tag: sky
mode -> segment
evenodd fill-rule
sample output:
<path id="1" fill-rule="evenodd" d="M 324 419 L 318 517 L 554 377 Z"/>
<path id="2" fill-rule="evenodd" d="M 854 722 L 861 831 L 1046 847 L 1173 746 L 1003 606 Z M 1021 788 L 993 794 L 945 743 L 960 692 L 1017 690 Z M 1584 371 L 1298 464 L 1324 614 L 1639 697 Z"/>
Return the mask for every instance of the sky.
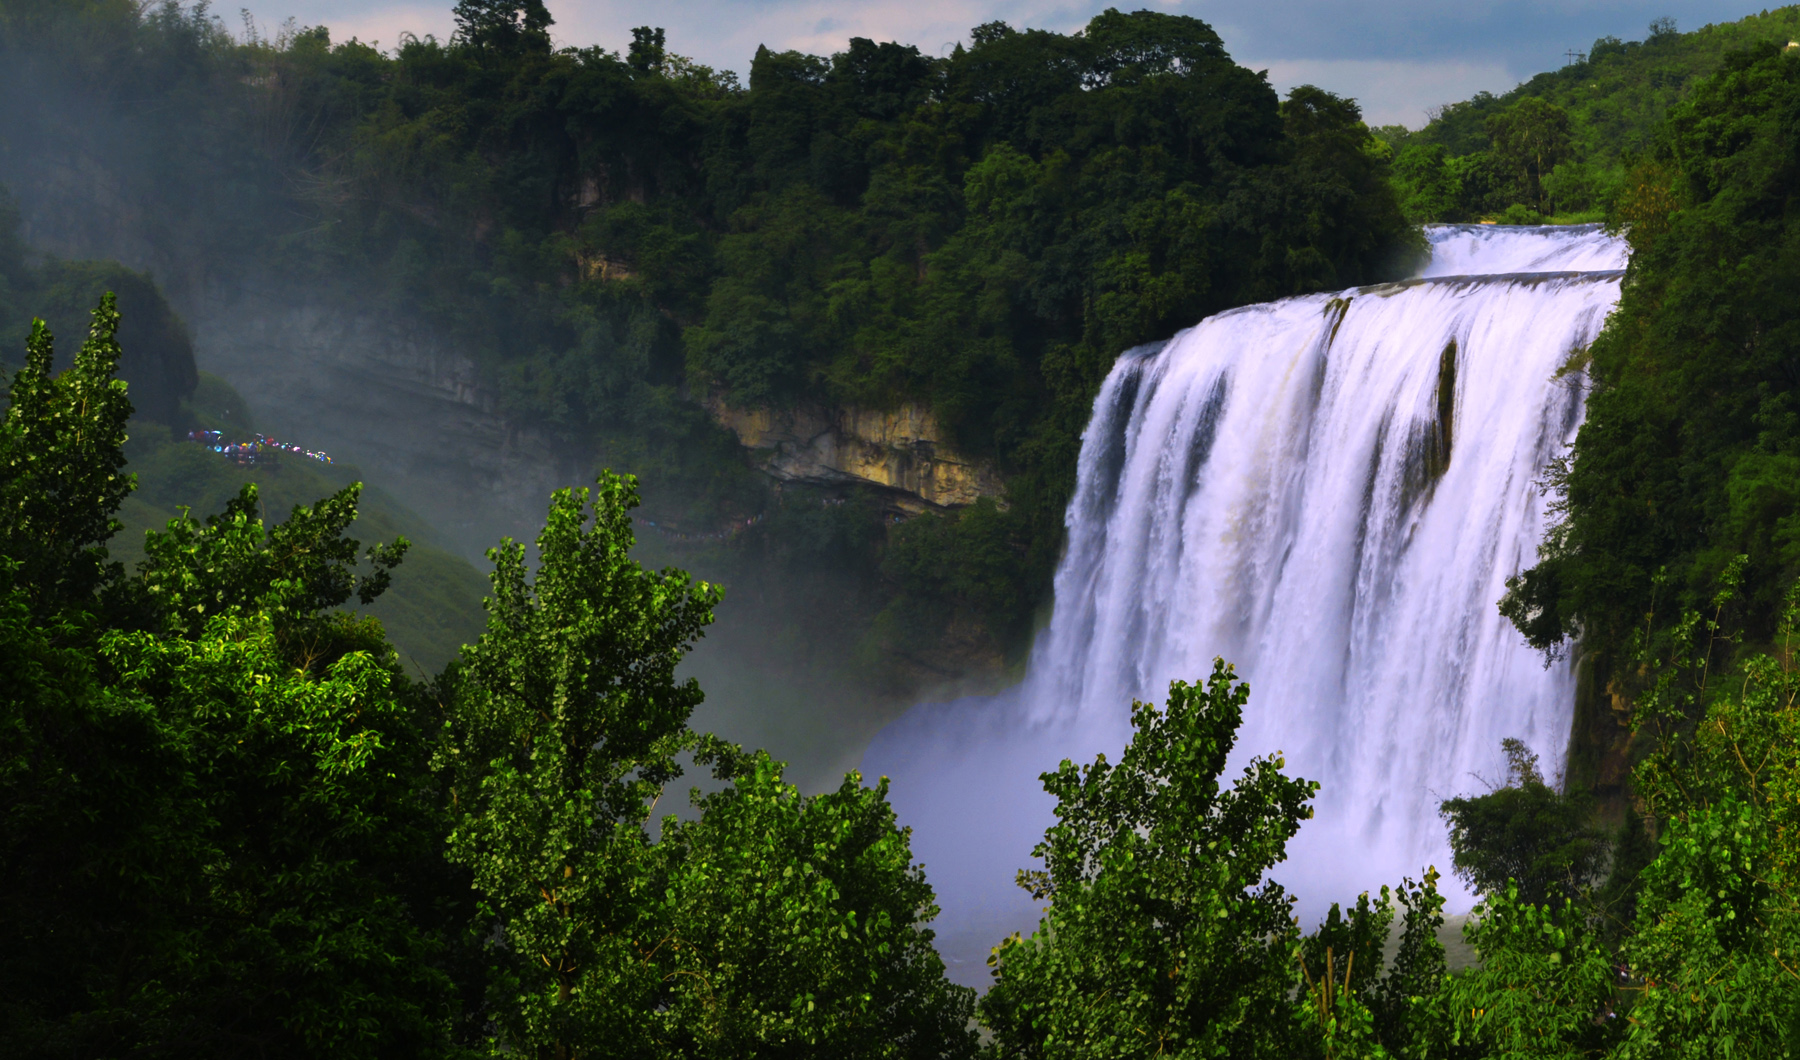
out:
<path id="1" fill-rule="evenodd" d="M 1467 98 L 1480 90 L 1502 92 L 1538 72 L 1560 67 L 1568 50 L 1583 51 L 1599 36 L 1642 39 L 1652 18 L 1673 17 L 1681 31 L 1741 17 L 1757 9 L 1717 0 L 1451 0 L 1068 0 L 547 0 L 557 44 L 625 49 L 633 26 L 665 26 L 669 50 L 717 68 L 745 73 L 758 44 L 830 55 L 855 36 L 914 44 L 929 54 L 946 53 L 976 25 L 1000 19 L 1018 27 L 1070 32 L 1107 6 L 1192 15 L 1213 25 L 1238 63 L 1267 72 L 1279 90 L 1307 82 L 1360 100 L 1370 124 L 1423 125 L 1430 107 Z M 245 8 L 269 36 L 290 16 L 301 26 L 327 25 L 338 42 L 353 37 L 391 49 L 403 34 L 450 36 L 452 0 L 223 0 L 216 9 Z"/>

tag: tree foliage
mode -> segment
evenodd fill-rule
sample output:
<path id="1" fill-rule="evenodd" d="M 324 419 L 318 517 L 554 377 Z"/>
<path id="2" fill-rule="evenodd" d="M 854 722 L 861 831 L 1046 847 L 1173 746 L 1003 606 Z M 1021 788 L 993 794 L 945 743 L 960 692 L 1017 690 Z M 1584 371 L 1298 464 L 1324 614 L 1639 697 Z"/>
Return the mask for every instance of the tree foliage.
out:
<path id="1" fill-rule="evenodd" d="M 47 108 L 5 107 L 26 92 L 79 103 L 92 156 L 112 160 L 129 195 L 168 217 L 191 275 L 247 271 L 412 311 L 476 357 L 501 410 L 644 477 L 658 520 L 719 524 L 773 504 L 744 481 L 736 447 L 685 394 L 743 405 L 927 407 L 957 451 L 994 460 L 1009 482 L 1003 550 L 1017 591 L 1006 609 L 959 597 L 928 599 L 926 583 L 882 580 L 859 624 L 896 603 L 880 630 L 947 605 L 962 627 L 986 627 L 992 654 L 1016 653 L 1049 581 L 1074 480 L 1076 440 L 1101 377 L 1117 353 L 1239 304 L 1399 275 L 1413 241 L 1386 180 L 1386 161 L 1352 102 L 1309 88 L 1282 102 L 1264 76 L 1235 64 L 1214 29 L 1191 16 L 1105 10 L 1077 34 L 982 26 L 969 46 L 937 59 L 909 45 L 858 38 L 832 57 L 759 49 L 746 83 L 683 58 L 661 30 L 640 26 L 610 48 L 551 48 L 548 11 L 539 0 L 462 0 L 451 41 L 404 38 L 391 55 L 316 27 L 237 43 L 201 10 L 97 5 L 38 10 L 4 28 L 0 78 L 18 79 L 19 95 L 0 91 L 1 127 L 21 158 L 68 150 Z M 177 126 L 158 138 L 134 135 L 147 92 Z M 35 170 L 0 168 L 0 176 L 54 195 Z"/>
<path id="2" fill-rule="evenodd" d="M 1726 55 L 1750 46 L 1781 45 L 1800 36 L 1800 13 L 1790 6 L 1754 12 L 1737 21 L 1707 25 L 1694 32 L 1678 33 L 1672 18 L 1655 19 L 1641 42 L 1602 37 L 1560 69 L 1538 74 L 1505 94 L 1479 93 L 1467 100 L 1431 108 L 1427 125 L 1416 131 L 1392 125 L 1377 131 L 1395 151 L 1396 188 L 1410 218 L 1419 221 L 1499 220 L 1508 223 L 1537 223 L 1548 218 L 1589 221 L 1615 217 L 1637 187 L 1640 165 L 1656 148 L 1664 119 L 1691 99 L 1699 86 L 1724 66 Z"/>
<path id="3" fill-rule="evenodd" d="M 1299 976 L 1290 898 L 1264 875 L 1284 857 L 1285 846 L 1307 816 L 1316 784 L 1283 776 L 1279 758 L 1255 759 L 1229 788 L 1219 783 L 1249 692 L 1220 661 L 1205 688 L 1174 682 L 1164 711 L 1140 702 L 1133 706 L 1134 737 L 1115 767 L 1102 758 L 1080 769 L 1067 761 L 1043 778 L 1046 790 L 1057 798 L 1056 821 L 1036 850 L 1046 869 L 1022 874 L 1020 884 L 1050 903 L 1036 935 L 1004 941 L 994 953 L 995 982 L 981 1004 L 1002 1056 L 1109 1056 L 1131 1054 L 1293 1056 L 1299 1025 L 1282 1025 Z"/>
<path id="4" fill-rule="evenodd" d="M 660 1018 L 665 1056 L 723 1058 L 759 1055 L 830 1058 L 946 1058 L 975 1056 L 974 991 L 949 984 L 925 924 L 937 913 L 933 895 L 886 800 L 886 780 L 868 788 L 854 772 L 834 791 L 807 797 L 782 780 L 780 763 L 709 738 L 696 757 L 730 786 L 694 800 L 697 819 L 666 819 L 659 847 L 669 888 L 668 926 L 652 962 L 667 987 Z"/>
<path id="5" fill-rule="evenodd" d="M 652 1008 L 662 983 L 647 958 L 657 945 L 645 826 L 654 796 L 680 771 L 673 758 L 684 740 L 687 716 L 702 698 L 696 683 L 674 678 L 675 667 L 710 618 L 717 591 L 678 572 L 647 573 L 627 556 L 632 486 L 625 479 L 607 477 L 596 488 L 590 529 L 587 490 L 557 492 L 538 546 L 541 563 L 528 580 L 523 546 L 507 542 L 490 554 L 495 563 L 487 633 L 466 651 L 456 672 L 449 759 L 459 819 L 449 838 L 449 857 L 469 870 L 482 897 L 481 919 L 492 924 L 490 1002 L 501 1048 L 550 1048 L 560 1055 L 646 1055 L 651 1041 L 643 1014 Z"/>
<path id="6" fill-rule="evenodd" d="M 1604 838 L 1590 825 L 1592 802 L 1580 792 L 1560 792 L 1548 785 L 1538 769 L 1537 756 L 1516 739 L 1502 741 L 1509 768 L 1507 782 L 1482 795 L 1453 798 L 1442 803 L 1442 813 L 1449 826 L 1455 873 L 1479 893 L 1502 894 L 1513 884 L 1521 900 L 1537 906 L 1575 899 L 1595 879 L 1607 854 Z"/>
<path id="7" fill-rule="evenodd" d="M 150 540 L 147 559 L 132 576 L 103 562 L 113 514 L 132 484 L 119 473 L 128 400 L 115 379 L 117 314 L 109 295 L 96 311 L 89 339 L 69 369 L 51 376 L 52 340 L 40 321 L 0 432 L 9 460 L 8 505 L 1 517 L 7 569 L 5 633 L 18 680 L 8 683 L 4 721 L 4 963 L 7 1039 L 31 1055 L 392 1055 L 442 1052 L 454 990 L 446 969 L 444 872 L 435 867 L 439 813 L 430 799 L 421 702 L 412 693 L 377 625 L 331 611 L 351 590 L 359 545 L 341 535 L 354 511 L 355 489 L 264 533 L 253 490 L 205 525 L 184 517 Z M 374 550 L 376 573 L 361 584 L 371 598 L 404 545 Z"/>
<path id="8" fill-rule="evenodd" d="M 479 1053 L 672 1057 L 778 1050 L 792 1056 L 972 1056 L 971 992 L 949 985 L 931 943 L 932 895 L 879 785 L 802 798 L 771 759 L 693 734 L 686 721 L 701 692 L 673 671 L 706 623 L 719 592 L 676 571 L 648 572 L 630 559 L 633 482 L 605 474 L 594 490 L 556 494 L 532 574 L 520 545 L 496 548 L 488 632 L 429 686 L 408 681 L 378 622 L 343 609 L 381 596 L 406 552 L 405 539 L 364 549 L 348 536 L 361 490 L 355 484 L 266 527 L 254 484 L 202 521 L 185 513 L 148 538 L 135 572 L 105 562 L 114 513 L 133 483 L 118 475 L 129 403 L 115 378 L 117 313 L 109 296 L 75 365 L 53 376 L 51 339 L 40 321 L 0 430 L 11 473 L 0 523 L 0 1034 L 24 1055 L 443 1056 Z M 731 789 L 698 799 L 698 819 L 647 828 L 655 803 L 690 751 Z"/>
<path id="9" fill-rule="evenodd" d="M 132 487 L 121 451 L 131 407 L 124 384 L 113 377 L 119 361 L 117 309 L 109 295 L 95 311 L 92 325 L 70 371 L 54 373 L 54 337 L 41 320 L 34 321 L 23 366 L 10 380 L 5 420 L 0 438 L 0 549 L 19 566 L 19 587 L 31 596 L 39 614 L 49 614 L 90 599 L 106 580 L 117 579 L 118 571 L 107 567 L 104 543 L 118 529 L 112 515 Z"/>
<path id="10" fill-rule="evenodd" d="M 1580 630 L 1584 645 L 1623 661 L 1650 614 L 1676 615 L 1705 605 L 1734 556 L 1746 555 L 1745 592 L 1734 599 L 1755 636 L 1772 631 L 1780 587 L 1800 573 L 1800 554 L 1794 542 L 1794 471 L 1800 468 L 1800 420 L 1795 417 L 1795 304 L 1789 293 L 1800 283 L 1800 229 L 1793 191 L 1800 183 L 1791 130 L 1800 116 L 1800 63 L 1773 46 L 1734 54 L 1672 114 L 1657 156 L 1673 204 L 1656 224 L 1630 230 L 1635 254 L 1618 310 L 1588 353 L 1593 389 L 1566 473 L 1554 480 L 1566 517 L 1545 541 L 1537 564 L 1512 582 L 1503 610 L 1537 646 L 1549 648 Z"/>

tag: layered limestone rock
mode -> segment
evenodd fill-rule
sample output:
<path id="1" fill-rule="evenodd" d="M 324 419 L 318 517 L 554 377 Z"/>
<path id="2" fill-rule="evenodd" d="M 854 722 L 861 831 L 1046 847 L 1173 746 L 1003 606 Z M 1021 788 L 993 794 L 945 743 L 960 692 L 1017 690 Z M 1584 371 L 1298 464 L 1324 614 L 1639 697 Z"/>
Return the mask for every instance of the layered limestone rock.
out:
<path id="1" fill-rule="evenodd" d="M 910 403 L 888 411 L 852 407 L 830 410 L 808 405 L 791 409 L 733 408 L 716 397 L 707 404 L 716 421 L 733 432 L 761 470 L 780 481 L 826 486 L 862 485 L 881 489 L 895 508 L 912 513 L 969 506 L 982 496 L 997 497 L 1003 493 L 1003 482 L 992 462 L 964 457 L 947 444 L 942 427 L 928 409 Z"/>

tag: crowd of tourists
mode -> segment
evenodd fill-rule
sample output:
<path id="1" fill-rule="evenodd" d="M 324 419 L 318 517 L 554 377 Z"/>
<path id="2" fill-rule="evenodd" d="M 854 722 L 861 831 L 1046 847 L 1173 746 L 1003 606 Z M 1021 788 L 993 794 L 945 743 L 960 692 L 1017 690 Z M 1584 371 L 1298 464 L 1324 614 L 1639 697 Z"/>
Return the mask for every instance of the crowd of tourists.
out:
<path id="1" fill-rule="evenodd" d="M 278 441 L 259 434 L 254 435 L 251 441 L 226 443 L 220 430 L 195 430 L 188 433 L 188 440 L 204 445 L 232 460 L 242 467 L 254 466 L 278 453 L 299 456 L 327 464 L 332 462 L 328 454 L 322 451 L 314 451 L 292 443 Z"/>

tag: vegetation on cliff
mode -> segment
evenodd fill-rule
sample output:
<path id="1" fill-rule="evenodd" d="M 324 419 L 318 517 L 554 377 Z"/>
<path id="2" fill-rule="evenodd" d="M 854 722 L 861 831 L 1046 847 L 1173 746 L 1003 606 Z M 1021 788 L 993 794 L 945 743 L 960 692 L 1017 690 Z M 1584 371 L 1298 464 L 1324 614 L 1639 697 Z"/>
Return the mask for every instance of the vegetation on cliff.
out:
<path id="1" fill-rule="evenodd" d="M 1081 430 L 1097 383 L 1115 355 L 1228 306 L 1377 279 L 1402 267 L 1412 241 L 1388 184 L 1385 157 L 1352 102 L 1306 87 L 1281 100 L 1262 76 L 1233 64 L 1216 33 L 1192 17 L 1106 11 L 1075 35 L 983 25 L 948 58 L 860 38 L 835 57 L 758 51 L 747 84 L 674 55 L 660 31 L 640 28 L 627 48 L 551 48 L 541 3 L 460 3 L 453 40 L 406 39 L 390 54 L 313 27 L 240 42 L 199 8 L 7 0 L 0 30 L 11 99 L 78 103 L 99 157 L 131 159 L 127 195 L 163 209 L 201 272 L 244 265 L 298 282 L 375 292 L 451 334 L 482 359 L 504 409 L 643 474 L 663 519 L 713 525 L 770 503 L 736 474 L 734 449 L 690 398 L 715 393 L 740 404 L 929 405 L 959 452 L 995 460 L 1010 480 L 999 514 L 958 529 L 910 528 L 909 554 L 935 550 L 931 563 L 863 561 L 888 573 L 861 625 L 918 637 L 932 628 L 985 628 L 988 644 L 1014 652 L 1049 584 Z M 31 157 L 63 136 L 62 107 L 28 103 L 4 114 L 18 180 L 34 180 Z M 1004 559 L 1005 603 L 957 589 L 994 580 L 938 543 L 978 535 L 982 563 Z M 149 98 L 172 130 L 161 143 L 124 128 Z M 957 621 L 921 630 L 907 616 L 948 611 Z"/>
<path id="2" fill-rule="evenodd" d="M 1540 648 L 1551 649 L 1573 637 L 1624 671 L 1688 610 L 1702 609 L 1739 555 L 1748 556 L 1744 591 L 1732 598 L 1733 620 L 1763 639 L 1773 632 L 1783 587 L 1800 574 L 1800 549 L 1795 540 L 1800 437 L 1794 291 L 1800 288 L 1800 159 L 1793 142 L 1800 116 L 1800 54 L 1766 45 L 1729 55 L 1722 70 L 1674 109 L 1617 214 L 1633 245 L 1633 258 L 1617 311 L 1581 362 L 1592 382 L 1586 417 L 1570 457 L 1551 478 L 1565 516 L 1545 543 L 1537 564 L 1514 581 L 1503 609 Z"/>

